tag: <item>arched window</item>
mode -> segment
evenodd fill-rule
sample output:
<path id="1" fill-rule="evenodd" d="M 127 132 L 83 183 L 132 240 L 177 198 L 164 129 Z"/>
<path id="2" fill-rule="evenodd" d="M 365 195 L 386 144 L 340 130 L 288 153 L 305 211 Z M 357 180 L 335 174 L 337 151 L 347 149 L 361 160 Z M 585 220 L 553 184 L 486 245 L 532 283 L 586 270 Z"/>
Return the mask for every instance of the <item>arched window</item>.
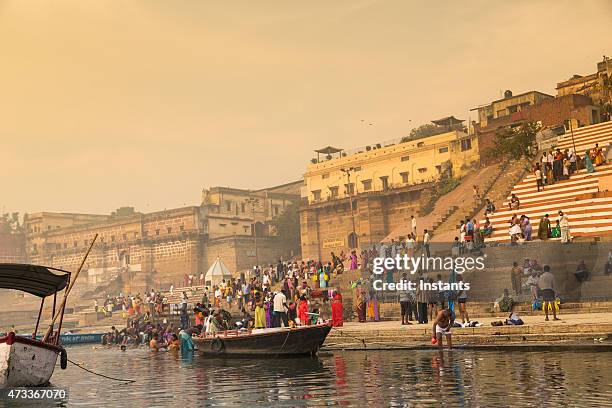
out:
<path id="1" fill-rule="evenodd" d="M 354 249 L 356 249 L 358 246 L 358 237 L 356 233 L 352 232 L 348 235 L 348 244 L 349 248 Z"/>

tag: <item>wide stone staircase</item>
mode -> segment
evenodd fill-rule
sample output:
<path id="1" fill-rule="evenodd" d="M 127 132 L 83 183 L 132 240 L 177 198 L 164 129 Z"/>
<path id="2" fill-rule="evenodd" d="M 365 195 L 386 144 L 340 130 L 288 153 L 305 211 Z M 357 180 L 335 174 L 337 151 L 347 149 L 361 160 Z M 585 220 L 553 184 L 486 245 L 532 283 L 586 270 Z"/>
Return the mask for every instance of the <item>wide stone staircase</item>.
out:
<path id="1" fill-rule="evenodd" d="M 491 237 L 486 242 L 510 242 L 510 237 L 508 233 L 509 221 L 513 214 L 526 215 L 530 219 L 533 229 L 532 237 L 537 237 L 539 219 L 548 213 L 553 227 L 557 217 L 558 210 L 562 210 L 569 218 L 572 237 L 599 236 L 612 233 L 612 193 L 609 189 L 612 178 L 612 164 L 597 166 L 594 173 L 587 173 L 585 169 L 577 171 L 569 179 L 546 185 L 538 193 L 534 174 L 530 173 L 514 186 L 502 202 L 496 202 L 498 211 L 489 217 L 494 229 Z M 571 134 L 566 134 L 558 143 L 558 147 L 562 149 L 571 148 L 575 144 L 579 153 L 583 155 L 586 149 L 593 148 L 596 142 L 605 149 L 612 139 L 612 121 L 574 130 L 572 141 Z M 520 208 L 516 211 L 507 209 L 511 194 L 516 194 L 520 201 Z M 481 224 L 485 220 L 481 216 Z"/>
<path id="2" fill-rule="evenodd" d="M 506 164 L 497 163 L 492 165 L 481 168 L 469 174 L 462 179 L 460 185 L 448 193 L 442 196 L 437 200 L 431 213 L 422 217 L 417 217 L 417 235 L 422 236 L 424 229 L 436 232 L 441 226 L 446 225 L 449 219 L 453 219 L 459 216 L 465 216 L 464 214 L 474 210 L 477 205 L 473 198 L 473 185 L 477 185 L 481 190 L 481 194 L 486 192 L 492 187 L 496 180 L 504 171 Z M 397 240 L 408 235 L 411 231 L 411 223 L 410 218 L 405 218 L 403 222 L 388 235 L 383 241 L 386 242 L 393 240 Z"/>
<path id="3" fill-rule="evenodd" d="M 473 200 L 464 198 L 459 200 L 460 206 L 457 211 L 435 230 L 432 242 L 452 242 L 457 235 L 461 221 L 467 218 L 472 218 L 479 214 L 484 214 L 485 206 L 484 201 L 485 197 L 494 202 L 500 198 L 505 197 L 517 181 L 523 177 L 526 171 L 526 162 L 511 160 L 513 161 L 504 162 L 500 167 L 496 177 L 481 187 L 481 194 L 483 198 L 483 202 L 477 203 Z"/>

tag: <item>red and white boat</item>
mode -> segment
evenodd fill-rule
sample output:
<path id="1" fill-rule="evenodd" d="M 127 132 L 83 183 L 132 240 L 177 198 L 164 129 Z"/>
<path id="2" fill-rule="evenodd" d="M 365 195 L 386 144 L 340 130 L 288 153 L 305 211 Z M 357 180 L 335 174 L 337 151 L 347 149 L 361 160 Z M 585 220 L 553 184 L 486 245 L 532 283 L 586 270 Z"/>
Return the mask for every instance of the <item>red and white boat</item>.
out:
<path id="1" fill-rule="evenodd" d="M 12 332 L 0 337 L 0 388 L 35 386 L 47 385 L 53 373 L 59 355 L 62 369 L 66 369 L 67 359 L 66 351 L 59 343 L 59 338 L 70 280 L 70 272 L 48 267 L 24 264 L 0 264 L 0 288 L 19 290 L 40 297 L 41 303 L 35 330 L 31 337 L 18 336 Z M 36 337 L 44 304 L 46 298 L 53 295 L 53 319 L 46 334 L 39 341 Z M 56 310 L 57 293 L 66 288 L 64 299 Z M 56 331 L 53 326 L 59 317 L 59 322 Z"/>

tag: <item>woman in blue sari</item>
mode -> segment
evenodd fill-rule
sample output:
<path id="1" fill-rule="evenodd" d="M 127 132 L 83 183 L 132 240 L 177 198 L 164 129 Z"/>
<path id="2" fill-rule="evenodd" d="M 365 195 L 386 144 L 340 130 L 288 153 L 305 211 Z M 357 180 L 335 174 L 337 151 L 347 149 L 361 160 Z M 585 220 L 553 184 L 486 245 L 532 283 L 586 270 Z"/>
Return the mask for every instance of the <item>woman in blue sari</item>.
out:
<path id="1" fill-rule="evenodd" d="M 592 173 L 595 171 L 594 168 L 592 161 L 590 157 L 590 150 L 587 150 L 585 154 L 584 160 L 585 162 L 585 167 L 587 171 L 587 173 Z"/>

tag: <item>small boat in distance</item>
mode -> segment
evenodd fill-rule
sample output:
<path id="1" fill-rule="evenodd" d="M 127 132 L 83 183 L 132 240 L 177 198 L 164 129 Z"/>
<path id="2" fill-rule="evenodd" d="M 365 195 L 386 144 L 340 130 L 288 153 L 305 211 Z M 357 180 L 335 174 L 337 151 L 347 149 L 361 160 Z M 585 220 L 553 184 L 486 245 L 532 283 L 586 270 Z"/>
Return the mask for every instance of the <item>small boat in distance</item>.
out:
<path id="1" fill-rule="evenodd" d="M 229 330 L 213 334 L 203 334 L 192 338 L 194 343 L 198 348 L 200 353 L 208 356 L 227 357 L 265 357 L 298 356 L 312 356 L 316 354 L 323 344 L 332 327 L 331 322 L 309 326 L 301 326 L 293 328 L 274 328 L 243 330 Z"/>

